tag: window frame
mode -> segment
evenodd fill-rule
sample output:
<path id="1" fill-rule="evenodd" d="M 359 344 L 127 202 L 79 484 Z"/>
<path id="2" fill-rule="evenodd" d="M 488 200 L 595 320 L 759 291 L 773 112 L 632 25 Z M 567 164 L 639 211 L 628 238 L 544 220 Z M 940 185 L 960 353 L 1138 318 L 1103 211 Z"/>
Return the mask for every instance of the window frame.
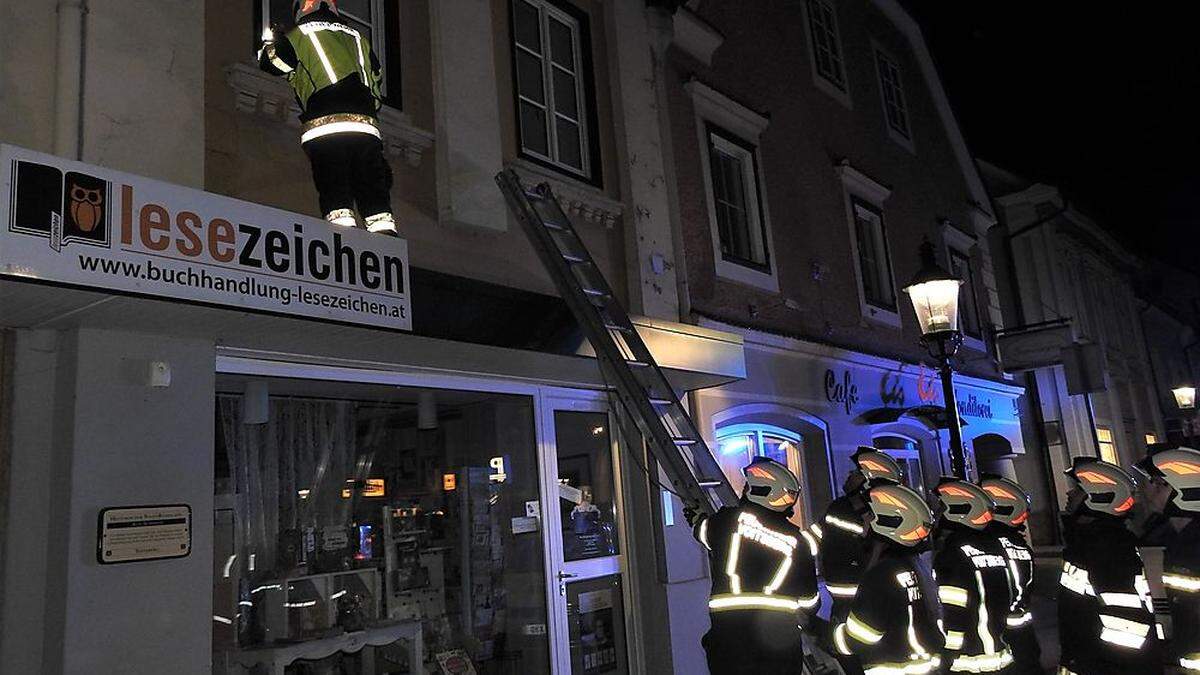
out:
<path id="1" fill-rule="evenodd" d="M 903 81 L 903 71 L 896 56 L 872 39 L 873 59 L 875 63 L 876 77 L 880 95 L 880 103 L 884 119 L 884 125 L 890 137 L 897 143 L 912 153 L 916 153 L 912 130 L 911 113 Z M 900 128 L 895 125 L 888 103 L 889 86 L 885 80 L 885 65 L 895 72 L 894 85 L 891 89 L 893 94 L 899 101 L 898 110 L 903 116 L 904 128 Z"/>
<path id="2" fill-rule="evenodd" d="M 710 170 L 708 188 L 712 191 L 714 210 L 713 217 L 717 226 L 719 251 L 723 261 L 742 266 L 769 275 L 772 265 L 771 249 L 768 245 L 766 227 L 762 214 L 761 181 L 759 176 L 757 148 L 712 122 L 706 122 L 705 127 L 705 137 L 708 142 L 707 149 Z M 712 175 L 712 159 L 714 150 L 729 155 L 736 155 L 742 162 L 741 173 L 743 192 L 745 199 L 743 207 L 746 217 L 746 232 L 752 248 L 758 249 L 763 259 L 762 263 L 730 253 L 725 253 L 723 244 L 720 240 L 720 223 L 715 209 L 717 200 L 714 179 Z"/>
<path id="3" fill-rule="evenodd" d="M 805 442 L 802 435 L 789 429 L 767 423 L 745 422 L 717 428 L 714 436 L 715 446 L 719 455 L 721 439 L 738 436 L 755 436 L 755 446 L 751 455 L 748 451 L 739 461 L 739 466 L 744 466 L 755 457 L 767 457 L 762 452 L 764 435 L 785 441 L 791 445 L 793 451 L 788 453 L 787 468 L 795 475 L 801 487 L 801 495 L 795 506 L 796 512 L 795 517 L 804 520 L 810 517 L 810 506 L 807 502 L 808 486 L 808 476 L 803 455 Z"/>
<path id="4" fill-rule="evenodd" d="M 955 276 L 955 261 L 961 261 L 966 267 L 966 276 L 960 288 L 959 310 L 958 314 L 960 331 L 963 335 L 965 341 L 969 339 L 982 345 L 983 335 L 983 324 L 976 292 L 976 277 L 973 258 L 969 252 L 965 252 L 959 247 L 948 243 L 947 248 L 948 271 Z M 963 319 L 971 314 L 963 311 L 965 305 L 969 307 L 976 325 L 973 329 L 969 329 Z"/>
<path id="5" fill-rule="evenodd" d="M 370 6 L 371 16 L 366 20 L 352 13 L 339 9 L 339 14 L 344 13 L 355 22 L 369 25 L 371 30 L 370 43 L 372 51 L 379 62 L 383 76 L 380 85 L 383 105 L 403 111 L 400 43 L 399 27 L 401 20 L 399 3 L 391 2 L 387 0 L 367 0 Z M 261 42 L 261 34 L 270 27 L 270 12 L 271 0 L 258 0 L 255 4 L 255 20 L 258 30 L 253 36 L 255 40 L 252 53 L 256 53 Z M 294 25 L 294 17 L 289 16 L 288 28 Z M 394 31 L 396 36 L 390 35 Z"/>
<path id="6" fill-rule="evenodd" d="M 514 130 L 518 156 L 522 159 L 576 180 L 598 187 L 603 187 L 593 65 L 590 16 L 583 10 L 563 0 L 510 0 L 508 4 L 509 44 L 514 117 Z M 556 66 L 549 53 L 549 21 L 552 18 L 570 27 L 573 41 L 577 110 L 578 118 L 572 121 L 579 125 L 581 168 L 576 168 L 558 159 L 557 128 L 556 120 L 559 114 L 553 106 L 553 73 Z M 523 138 L 521 105 L 523 100 L 540 107 L 547 113 L 546 138 L 550 156 L 527 149 Z M 546 102 L 541 104 L 521 96 L 519 79 L 518 56 L 522 50 L 539 59 L 542 66 L 542 79 L 541 84 Z M 536 54 L 517 42 L 516 5 L 521 2 L 536 7 L 539 13 L 539 35 L 544 53 Z"/>
<path id="7" fill-rule="evenodd" d="M 809 57 L 814 83 L 820 89 L 847 107 L 853 109 L 852 99 L 851 99 L 845 48 L 840 35 L 840 22 L 837 16 L 836 5 L 826 0 L 805 0 L 803 4 L 807 39 L 809 43 Z M 832 29 L 827 31 L 832 36 L 833 45 L 838 51 L 837 59 L 840 65 L 841 83 L 831 80 L 821 70 L 819 64 L 816 25 L 813 19 L 812 7 L 818 4 L 833 20 Z M 821 17 L 823 27 L 825 17 Z"/>
<path id="8" fill-rule="evenodd" d="M 1116 435 L 1113 431 L 1111 426 L 1097 424 L 1095 427 L 1096 441 L 1102 460 L 1110 462 L 1119 466 L 1121 465 L 1119 450 L 1116 439 Z M 1111 459 L 1107 457 L 1105 452 L 1106 448 L 1111 454 Z M 1107 434 L 1107 441 L 1102 437 Z"/>
<path id="9" fill-rule="evenodd" d="M 943 222 L 942 236 L 947 269 L 953 273 L 953 256 L 956 251 L 967 260 L 971 286 L 969 295 L 979 326 L 978 333 L 972 334 L 964 330 L 959 330 L 963 337 L 963 346 L 984 353 L 989 353 L 985 337 L 985 313 L 986 306 L 980 304 L 977 284 L 981 281 L 974 264 L 974 258 L 971 252 L 979 245 L 978 238 L 957 227 L 953 222 L 947 219 Z M 959 326 L 963 326 L 962 292 L 960 294 Z M 963 293 L 967 291 L 965 282 Z"/>
<path id="10" fill-rule="evenodd" d="M 843 160 L 836 167 L 843 184 L 844 206 L 851 249 L 852 265 L 855 275 L 861 315 L 864 319 L 897 329 L 902 327 L 899 311 L 899 299 L 894 297 L 895 308 L 890 310 L 867 302 L 860 261 L 855 210 L 855 200 L 872 207 L 879 215 L 883 241 L 887 246 L 886 225 L 882 216 L 884 203 L 891 194 L 891 189 L 855 168 L 847 161 Z M 887 247 L 886 255 L 893 295 L 897 295 L 899 291 L 895 278 L 889 247 Z"/>
<path id="11" fill-rule="evenodd" d="M 872 446 L 900 462 L 915 461 L 919 472 L 916 477 L 920 487 L 913 487 L 910 482 L 907 486 L 924 496 L 926 488 L 925 470 L 922 452 L 922 442 L 908 435 L 891 431 L 885 431 L 872 434 Z M 888 448 L 880 447 L 879 442 L 880 438 L 895 438 L 914 445 L 914 448 Z M 906 471 L 906 478 L 910 472 Z"/>
<path id="12" fill-rule="evenodd" d="M 684 87 L 692 96 L 701 162 L 700 173 L 703 182 L 710 230 L 715 275 L 720 278 L 774 293 L 779 293 L 777 270 L 774 264 L 774 245 L 765 175 L 759 139 L 769 122 L 767 118 L 693 78 Z M 710 137 L 714 132 L 726 142 L 740 148 L 752 158 L 753 177 L 755 181 L 754 197 L 765 263 L 761 265 L 749 261 L 741 262 L 729 259 L 722 251 L 713 181 Z"/>

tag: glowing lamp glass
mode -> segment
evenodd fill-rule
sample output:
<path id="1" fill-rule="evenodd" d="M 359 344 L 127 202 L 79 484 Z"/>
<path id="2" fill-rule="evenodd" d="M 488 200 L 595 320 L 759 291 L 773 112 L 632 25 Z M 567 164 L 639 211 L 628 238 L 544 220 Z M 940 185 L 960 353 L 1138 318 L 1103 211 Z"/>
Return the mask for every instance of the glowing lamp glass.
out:
<path id="1" fill-rule="evenodd" d="M 904 289 L 911 299 L 923 335 L 953 331 L 958 329 L 958 303 L 961 280 L 952 278 L 929 280 L 911 285 Z"/>
<path id="2" fill-rule="evenodd" d="M 1179 408 L 1183 410 L 1195 409 L 1196 389 L 1194 386 L 1180 386 L 1171 391 Z"/>

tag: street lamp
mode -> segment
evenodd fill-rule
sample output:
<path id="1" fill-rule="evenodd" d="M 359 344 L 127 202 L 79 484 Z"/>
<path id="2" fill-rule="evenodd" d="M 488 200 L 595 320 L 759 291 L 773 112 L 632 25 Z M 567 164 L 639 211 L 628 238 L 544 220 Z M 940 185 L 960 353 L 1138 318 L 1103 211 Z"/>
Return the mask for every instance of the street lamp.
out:
<path id="1" fill-rule="evenodd" d="M 921 268 L 910 283 L 902 289 L 912 302 L 922 334 L 921 342 L 937 362 L 942 383 L 950 442 L 951 470 L 955 476 L 966 480 L 966 463 L 956 399 L 954 393 L 952 359 L 962 342 L 962 336 L 958 329 L 958 301 L 962 280 L 948 273 L 937 264 L 933 245 L 926 238 L 920 247 Z"/>
<path id="2" fill-rule="evenodd" d="M 1191 410 L 1195 408 L 1196 387 L 1188 385 L 1183 385 L 1173 389 L 1172 392 L 1178 407 L 1182 410 Z"/>

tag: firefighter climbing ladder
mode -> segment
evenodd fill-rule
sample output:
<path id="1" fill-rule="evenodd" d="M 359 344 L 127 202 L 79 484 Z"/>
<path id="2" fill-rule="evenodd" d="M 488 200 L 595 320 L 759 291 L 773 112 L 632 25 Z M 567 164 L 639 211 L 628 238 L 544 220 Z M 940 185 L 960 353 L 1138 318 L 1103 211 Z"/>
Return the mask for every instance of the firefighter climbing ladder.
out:
<path id="1" fill-rule="evenodd" d="M 662 466 L 672 484 L 672 489 L 687 505 L 707 514 L 737 498 L 702 437 L 595 263 L 547 184 L 527 189 L 511 169 L 495 176 L 510 208 L 526 232 L 559 291 L 594 348 L 602 370 L 611 387 L 645 439 L 656 461 Z"/>

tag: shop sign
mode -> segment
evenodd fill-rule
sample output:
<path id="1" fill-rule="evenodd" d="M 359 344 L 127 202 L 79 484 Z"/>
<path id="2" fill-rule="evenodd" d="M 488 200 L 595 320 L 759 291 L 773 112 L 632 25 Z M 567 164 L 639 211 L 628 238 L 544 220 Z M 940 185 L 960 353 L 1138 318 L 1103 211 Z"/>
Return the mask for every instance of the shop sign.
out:
<path id="1" fill-rule="evenodd" d="M 886 372 L 881 376 L 880 387 L 880 399 L 884 406 L 904 407 L 906 394 L 903 384 L 901 373 Z"/>
<path id="2" fill-rule="evenodd" d="M 990 399 L 982 402 L 973 394 L 969 394 L 965 402 L 961 399 L 957 401 L 958 409 L 961 416 L 968 417 L 974 417 L 986 419 L 993 419 L 993 413 Z"/>
<path id="3" fill-rule="evenodd" d="M 0 150 L 0 276 L 98 290 L 164 298 L 256 311 L 405 330 L 412 328 L 407 242 L 400 239 L 371 234 L 361 229 L 339 228 L 319 219 L 5 145 Z"/>
<path id="4" fill-rule="evenodd" d="M 171 505 L 103 508 L 98 516 L 97 559 L 102 564 L 108 564 L 185 557 L 190 554 L 191 542 L 190 522 L 192 509 L 187 505 Z"/>
<path id="5" fill-rule="evenodd" d="M 933 401 L 937 398 L 937 390 L 930 373 L 922 363 L 917 380 L 917 388 L 918 398 L 924 403 L 929 403 Z"/>
<path id="6" fill-rule="evenodd" d="M 859 401 L 857 385 L 853 381 L 850 370 L 843 370 L 840 380 L 832 369 L 827 369 L 824 376 L 825 396 L 829 402 L 841 404 L 847 414 L 850 414 L 854 406 Z"/>

